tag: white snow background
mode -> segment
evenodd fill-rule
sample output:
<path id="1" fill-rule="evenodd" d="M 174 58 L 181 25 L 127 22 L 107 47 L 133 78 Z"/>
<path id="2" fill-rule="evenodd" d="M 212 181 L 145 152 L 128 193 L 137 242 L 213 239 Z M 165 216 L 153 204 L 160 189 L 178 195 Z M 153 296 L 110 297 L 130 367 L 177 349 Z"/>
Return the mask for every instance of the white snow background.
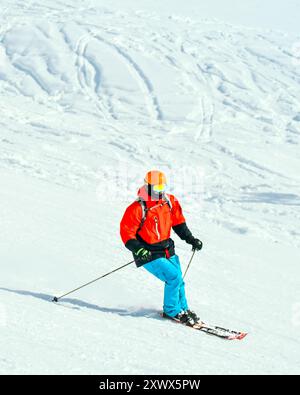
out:
<path id="1" fill-rule="evenodd" d="M 243 0 L 177 1 L 120 0 L 14 1 L 0 0 L 0 353 L 0 373 L 45 374 L 285 374 L 300 373 L 300 252 L 300 36 L 299 27 L 300 1 Z M 170 191 L 176 193 L 183 206 L 189 227 L 204 243 L 203 251 L 197 254 L 186 279 L 187 294 L 192 308 L 207 322 L 250 332 L 243 342 L 225 342 L 160 319 L 163 285 L 143 270 L 132 265 L 68 297 L 59 305 L 52 304 L 50 299 L 132 260 L 119 238 L 119 221 L 127 205 L 132 202 L 147 170 L 158 167 L 167 172 Z M 174 236 L 184 269 L 191 255 L 190 247 Z"/>

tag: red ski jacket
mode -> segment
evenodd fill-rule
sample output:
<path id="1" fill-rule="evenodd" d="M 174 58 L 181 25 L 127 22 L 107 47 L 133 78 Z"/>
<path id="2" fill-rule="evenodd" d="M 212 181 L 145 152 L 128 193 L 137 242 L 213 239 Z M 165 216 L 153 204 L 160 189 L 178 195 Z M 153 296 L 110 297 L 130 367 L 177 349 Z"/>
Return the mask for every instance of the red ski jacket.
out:
<path id="1" fill-rule="evenodd" d="M 126 247 L 134 252 L 142 247 L 146 248 L 153 252 L 153 260 L 161 256 L 169 257 L 175 253 L 173 240 L 170 237 L 172 228 L 182 239 L 187 241 L 192 235 L 186 225 L 182 209 L 177 199 L 172 195 L 168 194 L 160 200 L 151 200 L 145 187 L 141 187 L 138 192 L 138 200 L 132 203 L 126 210 L 120 224 L 120 232 L 122 240 Z M 145 202 L 146 214 L 144 211 L 143 206 L 140 201 Z"/>

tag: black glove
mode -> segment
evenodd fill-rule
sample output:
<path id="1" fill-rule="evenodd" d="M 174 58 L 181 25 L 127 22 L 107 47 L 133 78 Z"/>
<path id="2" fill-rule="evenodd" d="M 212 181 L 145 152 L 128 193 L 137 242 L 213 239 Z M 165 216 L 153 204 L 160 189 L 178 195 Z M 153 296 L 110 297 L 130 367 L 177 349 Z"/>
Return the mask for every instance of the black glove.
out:
<path id="1" fill-rule="evenodd" d="M 138 261 L 144 264 L 145 263 L 149 262 L 151 259 L 152 254 L 151 253 L 150 251 L 142 247 L 143 248 L 139 248 L 136 252 L 135 250 L 134 255 Z"/>
<path id="2" fill-rule="evenodd" d="M 203 245 L 202 241 L 201 241 L 198 239 L 194 237 L 192 237 L 185 241 L 187 242 L 187 243 L 192 245 L 192 250 L 195 251 L 200 251 L 202 249 Z"/>

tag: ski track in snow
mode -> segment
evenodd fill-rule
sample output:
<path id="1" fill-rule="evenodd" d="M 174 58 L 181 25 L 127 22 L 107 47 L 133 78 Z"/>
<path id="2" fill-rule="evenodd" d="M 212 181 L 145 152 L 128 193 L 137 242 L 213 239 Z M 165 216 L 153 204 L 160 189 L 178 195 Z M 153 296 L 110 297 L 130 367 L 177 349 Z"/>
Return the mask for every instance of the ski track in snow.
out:
<path id="1" fill-rule="evenodd" d="M 154 119 L 159 121 L 163 119 L 162 111 L 159 105 L 158 100 L 154 93 L 153 87 L 151 82 L 145 74 L 144 72 L 132 58 L 124 51 L 120 48 L 114 44 L 108 43 L 102 38 L 96 35 L 95 37 L 102 42 L 109 46 L 117 52 L 123 59 L 127 63 L 129 67 L 128 67 L 131 73 L 136 75 L 137 79 L 141 80 L 140 86 L 144 86 L 143 90 L 145 96 L 148 100 L 148 107 L 150 110 L 150 114 Z"/>
<path id="2" fill-rule="evenodd" d="M 111 4 L 101 8 L 95 1 L 80 2 L 13 2 L 7 7 L 4 0 L 0 17 L 0 172 L 3 186 L 0 192 L 2 280 L 0 286 L 0 333 L 5 342 L 1 347 L 0 369 L 1 373 L 203 373 L 299 373 L 300 346 L 297 337 L 296 309 L 299 304 L 300 192 L 300 65 L 291 49 L 300 37 L 275 31 L 235 26 L 218 20 L 141 11 L 116 10 Z M 170 325 L 156 316 L 161 304 L 162 285 L 133 268 L 75 296 L 56 308 L 48 302 L 52 294 L 72 287 L 131 258 L 121 245 L 118 234 L 118 223 L 124 209 L 132 199 L 145 171 L 152 167 L 162 167 L 176 177 L 184 169 L 201 169 L 203 176 L 193 181 L 201 186 L 201 195 L 189 184 L 180 192 L 190 226 L 196 235 L 203 238 L 206 247 L 188 282 L 188 292 L 194 309 L 212 323 L 249 331 L 250 335 L 244 342 L 232 345 Z M 178 241 L 178 249 L 184 263 L 189 259 L 189 250 Z M 189 356 L 196 346 L 202 352 L 191 362 Z M 171 367 L 168 357 L 176 347 L 178 352 Z M 104 198 L 113 185 L 113 201 Z"/>

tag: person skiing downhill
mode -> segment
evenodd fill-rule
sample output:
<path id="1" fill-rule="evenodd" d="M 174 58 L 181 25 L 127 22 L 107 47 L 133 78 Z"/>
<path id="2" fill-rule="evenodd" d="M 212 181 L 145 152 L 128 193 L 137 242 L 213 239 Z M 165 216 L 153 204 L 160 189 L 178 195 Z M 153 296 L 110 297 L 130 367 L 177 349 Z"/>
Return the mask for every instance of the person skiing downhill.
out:
<path id="1" fill-rule="evenodd" d="M 165 283 L 164 293 L 163 314 L 164 317 L 174 319 L 190 326 L 200 321 L 195 313 L 189 309 L 185 291 L 185 285 L 182 274 L 179 257 L 175 254 L 175 243 L 170 237 L 172 228 L 178 236 L 192 246 L 193 250 L 202 250 L 202 242 L 193 236 L 187 225 L 179 201 L 172 195 L 166 193 L 166 189 L 167 181 L 164 173 L 157 170 L 151 170 L 146 175 L 144 184 L 138 191 L 138 198 L 126 209 L 120 224 L 120 233 L 122 240 L 126 247 L 132 252 L 137 268 L 142 266 L 150 273 Z"/>

